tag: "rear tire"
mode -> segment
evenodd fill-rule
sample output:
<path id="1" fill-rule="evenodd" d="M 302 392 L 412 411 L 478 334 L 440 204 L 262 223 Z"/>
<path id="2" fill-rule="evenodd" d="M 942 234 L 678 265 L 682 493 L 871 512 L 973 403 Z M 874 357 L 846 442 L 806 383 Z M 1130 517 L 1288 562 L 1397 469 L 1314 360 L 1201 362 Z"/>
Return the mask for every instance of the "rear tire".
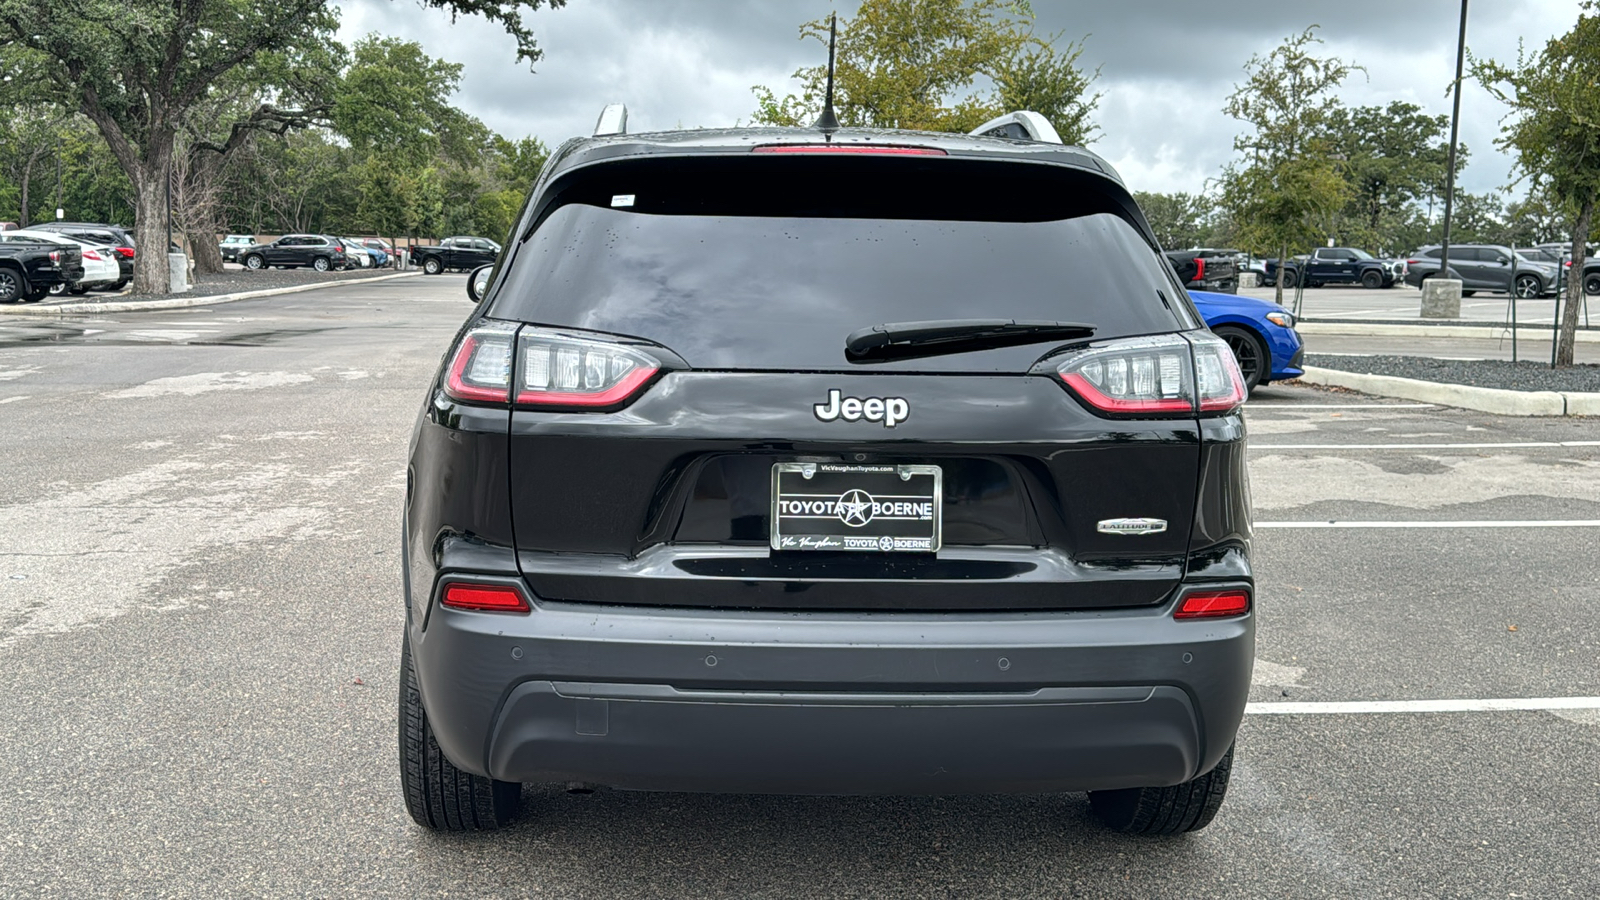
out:
<path id="1" fill-rule="evenodd" d="M 1169 787 L 1095 791 L 1088 793 L 1091 807 L 1098 818 L 1110 828 L 1126 833 L 1154 835 L 1173 835 L 1201 830 L 1212 821 L 1224 800 L 1230 776 L 1234 747 L 1230 746 L 1217 765 L 1209 772 L 1183 784 Z"/>
<path id="2" fill-rule="evenodd" d="M 1269 376 L 1271 365 L 1270 351 L 1262 338 L 1248 329 L 1236 326 L 1219 326 L 1212 331 L 1225 341 L 1233 352 L 1245 381 L 1247 392 L 1252 392 Z"/>
<path id="3" fill-rule="evenodd" d="M 1282 284 L 1284 288 L 1295 288 L 1298 278 L 1297 273 L 1292 270 L 1284 270 L 1282 273 Z"/>
<path id="4" fill-rule="evenodd" d="M 429 275 L 435 275 L 440 274 L 443 270 L 443 266 L 440 260 L 436 258 L 429 258 L 424 261 L 423 266 L 424 272 Z"/>
<path id="5" fill-rule="evenodd" d="M 1380 272 L 1373 270 L 1369 270 L 1361 275 L 1361 283 L 1364 288 L 1369 289 L 1378 289 L 1383 287 L 1383 276 Z"/>
<path id="6" fill-rule="evenodd" d="M 1583 287 L 1586 295 L 1600 295 L 1600 273 L 1592 273 L 1584 276 Z"/>
<path id="7" fill-rule="evenodd" d="M 439 831 L 473 831 L 492 830 L 507 824 L 512 820 L 520 801 L 521 785 L 467 773 L 455 767 L 442 752 L 432 731 L 421 701 L 407 636 L 403 637 L 399 692 L 399 756 L 403 794 L 408 813 L 419 825 Z"/>
<path id="8" fill-rule="evenodd" d="M 325 257 L 316 257 L 312 263 L 312 268 L 319 272 L 326 272 L 330 270 L 331 266 L 330 260 Z"/>
<path id="9" fill-rule="evenodd" d="M 267 268 L 264 257 L 256 254 L 245 256 L 243 263 L 246 269 L 256 271 L 261 271 Z"/>

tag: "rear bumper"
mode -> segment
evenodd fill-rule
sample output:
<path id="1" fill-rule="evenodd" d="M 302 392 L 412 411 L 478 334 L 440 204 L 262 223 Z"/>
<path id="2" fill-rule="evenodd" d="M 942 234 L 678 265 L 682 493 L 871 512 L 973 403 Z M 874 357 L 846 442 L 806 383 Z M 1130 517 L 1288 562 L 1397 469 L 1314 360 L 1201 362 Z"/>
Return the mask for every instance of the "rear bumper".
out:
<path id="1" fill-rule="evenodd" d="M 424 703 L 442 750 L 460 768 L 512 782 L 582 782 L 630 789 L 819 794 L 920 794 L 1086 790 L 1177 784 L 1212 768 L 1231 743 L 1243 713 L 1253 658 L 1254 618 L 1174 622 L 1169 607 L 1100 612 L 863 614 L 695 610 L 538 603 L 526 617 L 414 608 L 411 640 Z"/>

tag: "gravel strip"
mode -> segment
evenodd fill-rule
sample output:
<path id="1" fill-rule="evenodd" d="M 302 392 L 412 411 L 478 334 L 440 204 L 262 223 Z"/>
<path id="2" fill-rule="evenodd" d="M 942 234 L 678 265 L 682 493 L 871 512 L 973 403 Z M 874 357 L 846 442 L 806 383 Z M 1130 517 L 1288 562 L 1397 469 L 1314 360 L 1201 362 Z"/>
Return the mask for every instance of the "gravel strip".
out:
<path id="1" fill-rule="evenodd" d="M 186 298 L 216 296 L 248 291 L 290 287 L 308 284 L 358 279 L 395 273 L 395 269 L 355 269 L 333 272 L 319 272 L 310 268 L 252 271 L 239 268 L 231 268 L 222 273 L 198 275 L 190 291 L 180 294 L 135 295 L 129 292 L 109 293 L 92 291 L 84 295 L 52 297 L 49 303 L 38 304 L 44 306 L 62 303 L 120 303 L 182 297 Z"/>
<path id="2" fill-rule="evenodd" d="M 1586 364 L 1552 370 L 1547 363 L 1494 360 L 1453 360 L 1406 356 L 1343 356 L 1308 354 L 1305 361 L 1309 365 L 1341 371 L 1391 376 L 1488 388 L 1535 391 L 1600 392 L 1600 366 Z"/>

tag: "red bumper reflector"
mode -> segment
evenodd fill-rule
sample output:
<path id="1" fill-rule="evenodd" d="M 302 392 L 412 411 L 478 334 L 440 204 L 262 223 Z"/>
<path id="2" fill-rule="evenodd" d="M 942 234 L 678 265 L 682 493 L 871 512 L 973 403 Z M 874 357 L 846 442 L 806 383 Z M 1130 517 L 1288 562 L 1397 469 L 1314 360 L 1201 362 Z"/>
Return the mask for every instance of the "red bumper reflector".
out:
<path id="1" fill-rule="evenodd" d="M 1239 590 L 1200 592 L 1186 594 L 1174 614 L 1174 618 L 1185 619 L 1226 617 L 1242 615 L 1250 612 L 1251 600 L 1249 592 Z"/>
<path id="2" fill-rule="evenodd" d="M 751 149 L 756 153 L 797 154 L 844 154 L 867 155 L 917 156 L 947 156 L 946 150 L 924 147 L 845 144 L 779 144 L 757 146 Z"/>
<path id="3" fill-rule="evenodd" d="M 456 609 L 476 611 L 520 613 L 529 613 L 531 608 L 523 593 L 514 587 L 499 585 L 486 585 L 453 583 L 446 585 L 441 603 L 445 606 Z"/>

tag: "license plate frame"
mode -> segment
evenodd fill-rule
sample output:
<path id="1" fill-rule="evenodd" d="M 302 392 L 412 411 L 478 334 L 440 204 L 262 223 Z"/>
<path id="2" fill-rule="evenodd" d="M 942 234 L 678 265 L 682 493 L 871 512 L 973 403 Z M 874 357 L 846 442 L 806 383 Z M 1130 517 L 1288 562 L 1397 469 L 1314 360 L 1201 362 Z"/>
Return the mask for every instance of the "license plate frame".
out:
<path id="1" fill-rule="evenodd" d="M 937 554 L 942 544 L 942 467 L 928 464 L 855 464 L 793 461 L 775 463 L 771 469 L 770 548 L 782 552 L 830 551 Z"/>

